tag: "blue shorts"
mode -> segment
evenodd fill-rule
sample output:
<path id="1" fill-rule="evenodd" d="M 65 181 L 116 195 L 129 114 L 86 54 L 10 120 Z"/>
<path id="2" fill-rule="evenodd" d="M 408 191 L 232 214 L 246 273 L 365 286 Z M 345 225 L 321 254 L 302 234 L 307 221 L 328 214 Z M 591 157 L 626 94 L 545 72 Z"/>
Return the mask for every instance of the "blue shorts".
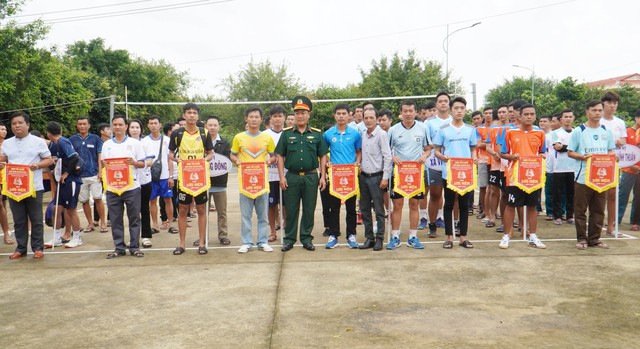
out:
<path id="1" fill-rule="evenodd" d="M 150 199 L 153 200 L 157 198 L 157 197 L 168 198 L 172 198 L 173 196 L 173 189 L 168 187 L 168 179 L 161 179 L 158 183 L 152 182 L 152 189 Z"/>
<path id="2" fill-rule="evenodd" d="M 80 193 L 81 183 L 70 181 L 71 182 L 66 182 L 60 185 L 59 194 L 59 200 L 60 201 L 56 200 L 56 205 L 61 205 L 65 208 L 73 209 L 77 208 L 79 193 Z"/>
<path id="3" fill-rule="evenodd" d="M 273 207 L 278 205 L 280 202 L 280 182 L 278 181 L 270 181 L 269 184 L 270 189 L 269 196 L 269 207 Z"/>

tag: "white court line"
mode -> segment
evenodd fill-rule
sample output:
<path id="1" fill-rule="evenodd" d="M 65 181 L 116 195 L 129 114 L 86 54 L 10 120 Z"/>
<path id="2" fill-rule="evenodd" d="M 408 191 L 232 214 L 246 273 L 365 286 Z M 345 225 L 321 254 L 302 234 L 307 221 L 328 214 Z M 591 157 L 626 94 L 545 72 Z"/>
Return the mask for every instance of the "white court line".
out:
<path id="1" fill-rule="evenodd" d="M 45 248 L 45 254 L 55 255 L 56 254 L 80 254 L 103 253 L 109 253 L 114 251 L 110 249 L 106 250 L 90 250 L 86 251 L 66 249 L 62 251 L 57 250 L 52 252 Z M 620 233 L 625 237 L 613 238 L 601 238 L 600 240 L 614 241 L 619 240 L 633 240 L 640 239 L 639 237 Z M 208 250 L 238 249 L 241 245 L 234 245 L 232 246 L 214 246 L 208 247 Z M 555 242 L 576 241 L 576 238 L 557 238 L 553 239 L 541 239 L 545 242 Z M 172 251 L 176 248 L 141 248 L 141 252 L 152 251 Z M 474 240 L 473 243 L 490 243 L 497 244 L 502 240 Z M 443 241 L 420 241 L 424 244 L 429 245 L 439 245 L 443 243 Z M 528 243 L 528 241 L 519 239 L 517 240 L 511 240 L 511 243 Z M 198 247 L 188 247 L 184 250 L 190 250 L 197 251 Z M 0 253 L 0 256 L 10 256 L 13 252 L 9 253 Z M 316 248 L 322 248 L 325 244 L 316 244 Z M 302 244 L 295 244 L 294 247 L 302 247 Z M 269 245 L 273 247 L 280 247 L 283 245 Z M 348 244 L 338 244 L 338 246 L 348 246 Z M 257 246 L 254 246 L 253 250 L 257 250 Z M 404 247 L 407 244 L 403 244 Z"/>

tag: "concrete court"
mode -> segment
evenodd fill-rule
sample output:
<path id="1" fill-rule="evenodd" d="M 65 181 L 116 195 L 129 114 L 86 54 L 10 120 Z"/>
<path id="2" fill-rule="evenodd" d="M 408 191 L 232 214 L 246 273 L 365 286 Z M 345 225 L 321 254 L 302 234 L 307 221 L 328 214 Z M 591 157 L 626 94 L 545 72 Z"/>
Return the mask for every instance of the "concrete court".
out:
<path id="1" fill-rule="evenodd" d="M 514 242 L 507 251 L 496 247 L 500 236 L 471 216 L 470 238 L 477 247 L 469 251 L 456 246 L 451 251 L 442 249 L 442 236 L 430 242 L 424 250 L 401 249 L 381 252 L 350 250 L 343 245 L 334 250 L 324 250 L 320 204 L 316 212 L 316 252 L 308 252 L 298 246 L 288 253 L 252 251 L 244 256 L 236 253 L 240 228 L 236 176 L 230 176 L 229 195 L 230 236 L 233 247 L 222 248 L 213 240 L 209 254 L 201 257 L 191 248 L 182 256 L 170 255 L 179 238 L 165 232 L 154 235 L 153 246 L 141 260 L 130 256 L 106 261 L 105 254 L 113 249 L 110 234 L 91 233 L 84 236 L 84 245 L 71 251 L 60 247 L 37 262 L 29 256 L 14 262 L 6 258 L 14 246 L 0 246 L 0 267 L 2 278 L 0 289 L 0 348 L 256 348 L 513 348 L 528 347 L 569 348 L 634 348 L 640 343 L 640 241 L 629 235 L 616 241 L 606 240 L 612 249 L 576 251 L 573 225 L 554 226 L 540 218 L 539 233 L 543 239 L 554 238 L 545 250 L 532 249 L 522 242 Z M 195 226 L 188 231 L 188 243 L 196 237 Z M 215 231 L 215 214 L 210 214 L 211 232 Z M 418 237 L 428 241 L 423 230 Z M 358 226 L 361 241 L 363 228 Z"/>

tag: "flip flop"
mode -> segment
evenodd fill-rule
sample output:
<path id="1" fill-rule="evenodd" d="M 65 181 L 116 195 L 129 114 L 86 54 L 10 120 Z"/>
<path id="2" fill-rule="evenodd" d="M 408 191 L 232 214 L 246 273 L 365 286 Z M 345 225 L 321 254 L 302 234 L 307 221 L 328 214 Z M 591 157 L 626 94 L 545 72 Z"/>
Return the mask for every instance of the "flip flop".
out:
<path id="1" fill-rule="evenodd" d="M 95 227 L 87 227 L 82 231 L 85 233 L 89 233 L 95 231 Z"/>
<path id="2" fill-rule="evenodd" d="M 105 227 L 101 227 L 100 229 L 100 233 L 105 233 L 109 232 L 109 228 Z"/>
<path id="3" fill-rule="evenodd" d="M 270 235 L 268 239 L 268 243 L 269 241 L 270 243 L 276 241 L 277 239 L 277 235 Z"/>
<path id="4" fill-rule="evenodd" d="M 172 255 L 180 255 L 184 253 L 185 251 L 185 249 L 181 247 L 177 247 L 172 253 L 174 254 Z"/>

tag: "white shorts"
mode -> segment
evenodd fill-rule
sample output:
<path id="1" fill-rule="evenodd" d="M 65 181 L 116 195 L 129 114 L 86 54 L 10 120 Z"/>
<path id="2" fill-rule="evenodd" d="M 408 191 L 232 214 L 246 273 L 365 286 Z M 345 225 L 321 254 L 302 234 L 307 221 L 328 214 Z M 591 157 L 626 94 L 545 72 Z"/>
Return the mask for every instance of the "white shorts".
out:
<path id="1" fill-rule="evenodd" d="M 102 199 L 103 192 L 102 183 L 95 175 L 91 177 L 83 177 L 82 180 L 83 184 L 81 186 L 79 195 L 78 199 L 79 203 L 84 203 L 90 200 L 90 195 L 94 200 L 98 200 Z"/>

